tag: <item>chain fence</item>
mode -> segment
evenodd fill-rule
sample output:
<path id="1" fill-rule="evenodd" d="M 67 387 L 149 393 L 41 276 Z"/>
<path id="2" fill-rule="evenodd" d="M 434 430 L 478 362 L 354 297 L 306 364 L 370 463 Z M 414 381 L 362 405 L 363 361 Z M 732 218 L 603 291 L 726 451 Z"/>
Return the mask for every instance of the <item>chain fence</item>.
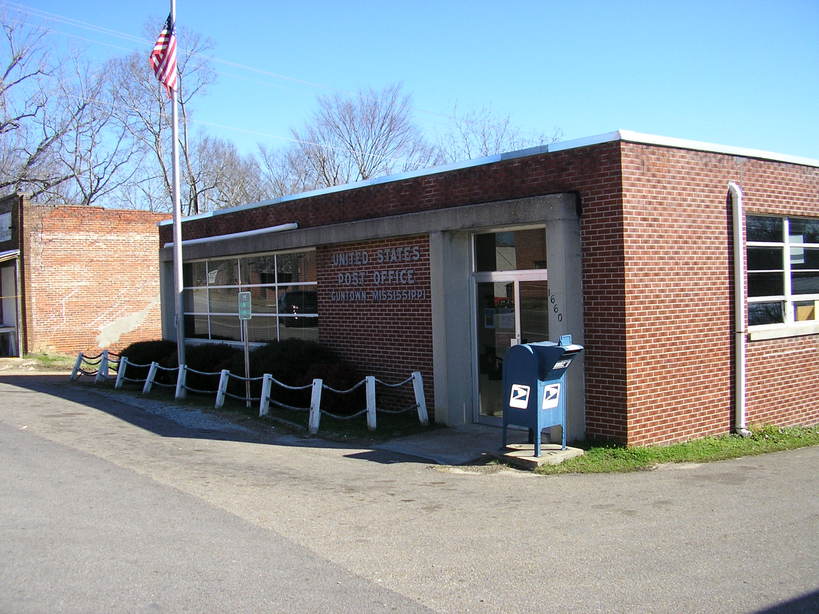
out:
<path id="1" fill-rule="evenodd" d="M 156 386 L 175 389 L 175 398 L 184 399 L 187 392 L 204 395 L 215 395 L 214 408 L 219 409 L 223 406 L 227 397 L 242 401 L 249 407 L 251 403 L 259 402 L 259 417 L 269 415 L 270 405 L 293 411 L 308 412 L 308 430 L 312 435 L 318 432 L 322 416 L 344 421 L 366 416 L 367 429 L 376 430 L 378 413 L 393 415 L 416 411 L 420 424 L 429 425 L 421 372 L 416 371 L 402 381 L 390 383 L 369 375 L 346 390 L 335 389 L 316 377 L 311 384 L 296 386 L 289 385 L 266 373 L 259 377 L 243 377 L 232 373 L 226 369 L 214 372 L 199 371 L 186 365 L 167 367 L 154 362 L 143 364 L 131 362 L 126 357 L 104 350 L 100 354 L 89 356 L 79 352 L 70 380 L 76 380 L 83 376 L 93 376 L 96 383 L 108 381 L 111 370 L 116 373 L 114 388 L 121 389 L 125 383 L 142 384 L 142 393 L 147 394 Z M 365 386 L 366 407 L 347 413 L 332 412 L 322 406 L 322 395 L 325 390 L 338 395 L 351 394 Z M 411 383 L 415 403 L 396 409 L 377 407 L 377 385 L 390 389 L 396 389 Z M 290 391 L 310 391 L 310 407 L 293 406 L 275 398 L 272 392 L 275 386 Z M 189 372 L 201 378 L 219 378 L 215 389 L 204 389 L 187 385 L 187 379 Z M 245 395 L 240 395 L 229 391 L 230 381 L 245 382 Z M 147 369 L 146 377 L 131 377 L 127 375 L 129 369 Z M 257 396 L 251 396 L 251 383 L 261 382 L 261 393 Z M 174 377 L 165 378 L 160 374 L 176 372 L 176 383 L 170 383 Z"/>

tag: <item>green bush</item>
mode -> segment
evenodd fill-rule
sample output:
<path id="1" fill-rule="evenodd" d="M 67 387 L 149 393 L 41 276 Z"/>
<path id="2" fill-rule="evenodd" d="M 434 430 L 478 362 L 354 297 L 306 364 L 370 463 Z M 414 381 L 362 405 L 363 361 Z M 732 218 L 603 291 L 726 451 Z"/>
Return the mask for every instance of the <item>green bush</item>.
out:
<path id="1" fill-rule="evenodd" d="M 171 357 L 175 363 L 177 348 L 175 341 L 159 340 L 151 340 L 132 343 L 120 352 L 121 356 L 127 357 L 129 363 L 143 365 L 150 365 L 151 362 L 156 362 L 160 364 L 165 364 Z M 130 378 L 137 379 L 143 379 L 147 377 L 149 367 L 137 367 L 129 365 L 125 374 Z"/>
<path id="2" fill-rule="evenodd" d="M 346 390 L 363 379 L 350 364 L 340 358 L 333 350 L 316 342 L 297 339 L 289 339 L 270 343 L 257 348 L 250 353 L 250 377 L 258 377 L 268 372 L 277 380 L 289 386 L 309 386 L 315 378 L 321 378 L 325 384 L 339 390 Z M 322 393 L 322 408 L 341 413 L 361 409 L 365 406 L 365 392 L 362 386 L 351 394 L 338 395 L 326 390 Z M 309 407 L 311 390 L 292 391 L 274 384 L 271 390 L 271 397 L 282 403 L 297 407 Z M 229 363 L 221 367 L 229 369 L 233 374 L 244 376 L 244 355 L 240 352 Z M 244 395 L 244 382 L 232 378 L 230 392 L 239 395 Z M 261 384 L 255 381 L 252 387 L 253 396 L 259 396 Z"/>
<path id="3" fill-rule="evenodd" d="M 337 390 L 348 390 L 364 378 L 350 364 L 340 358 L 336 352 L 316 342 L 297 339 L 288 339 L 280 342 L 272 342 L 258 347 L 250 353 L 250 378 L 257 378 L 268 372 L 277 380 L 289 386 L 308 386 L 317 378 L 322 379 L 326 385 Z M 225 343 L 185 345 L 185 362 L 190 369 L 207 373 L 218 373 L 227 368 L 233 375 L 244 376 L 244 354 L 241 348 Z M 178 365 L 176 342 L 158 340 L 133 343 L 120 353 L 131 363 L 144 364 L 156 362 L 165 369 L 175 369 Z M 338 394 L 325 389 L 322 395 L 322 408 L 342 414 L 363 409 L 366 403 L 363 384 L 350 394 Z M 297 407 L 309 407 L 311 390 L 293 391 L 274 384 L 271 390 L 271 397 L 280 402 Z M 216 391 L 220 375 L 202 375 L 188 371 L 185 382 L 190 388 L 207 391 Z M 156 383 L 170 385 L 176 382 L 176 372 L 160 369 L 156 375 Z M 232 377 L 228 391 L 242 397 L 245 393 L 245 382 Z M 140 368 L 129 366 L 127 373 L 130 378 L 145 379 L 149 367 Z M 261 390 L 261 381 L 252 382 L 251 395 L 258 398 Z"/>
<path id="4" fill-rule="evenodd" d="M 126 356 L 129 362 L 139 364 L 148 364 L 152 362 L 159 362 L 170 355 L 175 355 L 177 348 L 175 341 L 159 340 L 151 340 L 132 343 L 120 352 L 120 356 Z"/>
<path id="5" fill-rule="evenodd" d="M 190 369 L 206 373 L 216 373 L 216 375 L 203 375 L 189 371 L 186 375 L 186 385 L 194 389 L 209 391 L 216 391 L 218 387 L 221 369 L 229 368 L 237 356 L 242 356 L 242 350 L 226 343 L 209 343 L 205 344 L 186 345 L 185 356 L 186 366 Z M 177 367 L 177 357 L 173 355 L 173 364 L 168 366 Z"/>

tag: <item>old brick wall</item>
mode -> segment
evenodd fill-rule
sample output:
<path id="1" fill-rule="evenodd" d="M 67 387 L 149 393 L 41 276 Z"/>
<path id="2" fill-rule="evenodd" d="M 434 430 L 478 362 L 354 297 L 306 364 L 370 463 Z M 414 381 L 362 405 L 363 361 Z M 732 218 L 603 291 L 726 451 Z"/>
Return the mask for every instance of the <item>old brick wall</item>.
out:
<path id="1" fill-rule="evenodd" d="M 384 382 L 395 383 L 405 380 L 414 371 L 420 371 L 425 381 L 427 407 L 432 415 L 432 335 L 429 242 L 426 235 L 329 246 L 317 248 L 319 332 L 320 342 L 335 349 L 347 360 L 358 367 L 362 375 L 373 375 Z M 414 399 L 410 383 L 398 389 L 377 386 L 378 407 L 390 405 L 394 408 L 407 407 Z"/>
<path id="2" fill-rule="evenodd" d="M 168 216 L 142 211 L 109 210 L 97 207 L 75 206 L 48 206 L 25 203 L 23 217 L 23 251 L 26 352 L 54 351 L 66 353 L 95 352 L 101 349 L 119 350 L 133 341 L 161 338 L 158 261 L 158 235 L 156 223 Z"/>
<path id="3" fill-rule="evenodd" d="M 692 437 L 729 432 L 733 418 L 733 267 L 731 210 L 726 204 L 729 180 L 737 181 L 744 190 L 746 212 L 819 216 L 819 169 L 726 155 L 628 143 L 623 143 L 623 205 L 627 351 L 628 443 L 633 445 L 687 440 Z M 819 348 L 816 335 L 782 340 L 748 343 L 748 421 L 780 424 L 819 422 L 819 397 L 817 393 Z M 774 374 L 771 365 L 776 364 L 779 370 Z"/>

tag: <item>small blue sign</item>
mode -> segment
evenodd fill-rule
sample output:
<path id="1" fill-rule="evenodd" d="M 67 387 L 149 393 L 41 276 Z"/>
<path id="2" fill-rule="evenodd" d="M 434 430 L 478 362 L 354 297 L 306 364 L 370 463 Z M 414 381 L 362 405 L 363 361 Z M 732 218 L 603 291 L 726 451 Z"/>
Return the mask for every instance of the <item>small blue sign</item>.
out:
<path id="1" fill-rule="evenodd" d="M 248 291 L 238 292 L 238 311 L 240 320 L 250 320 L 252 315 L 251 300 L 251 292 Z"/>

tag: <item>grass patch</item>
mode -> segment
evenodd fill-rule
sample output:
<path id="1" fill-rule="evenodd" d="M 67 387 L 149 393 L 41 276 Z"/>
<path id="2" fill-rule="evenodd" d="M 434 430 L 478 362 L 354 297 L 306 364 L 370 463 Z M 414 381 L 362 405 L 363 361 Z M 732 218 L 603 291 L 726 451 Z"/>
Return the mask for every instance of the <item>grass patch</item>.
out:
<path id="1" fill-rule="evenodd" d="M 650 469 L 659 464 L 691 462 L 700 463 L 754 455 L 815 445 L 819 445 L 819 425 L 807 427 L 791 427 L 759 426 L 751 427 L 751 437 L 732 435 L 709 437 L 667 446 L 628 447 L 612 445 L 577 445 L 587 450 L 584 455 L 564 462 L 558 465 L 544 465 L 535 470 L 540 474 L 625 472 Z"/>
<path id="2" fill-rule="evenodd" d="M 37 353 L 26 354 L 22 357 L 26 360 L 32 360 L 36 362 L 38 366 L 47 369 L 72 369 L 76 360 L 76 356 L 71 356 L 59 354 Z"/>

